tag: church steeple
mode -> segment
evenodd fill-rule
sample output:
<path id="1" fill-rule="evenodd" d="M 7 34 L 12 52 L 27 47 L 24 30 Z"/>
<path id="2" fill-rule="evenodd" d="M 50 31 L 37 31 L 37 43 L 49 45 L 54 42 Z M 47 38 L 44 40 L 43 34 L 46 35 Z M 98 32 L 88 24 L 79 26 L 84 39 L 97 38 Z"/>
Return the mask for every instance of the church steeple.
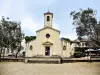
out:
<path id="1" fill-rule="evenodd" d="M 44 27 L 52 27 L 52 25 L 53 13 L 52 14 L 49 10 L 48 12 L 44 13 Z"/>

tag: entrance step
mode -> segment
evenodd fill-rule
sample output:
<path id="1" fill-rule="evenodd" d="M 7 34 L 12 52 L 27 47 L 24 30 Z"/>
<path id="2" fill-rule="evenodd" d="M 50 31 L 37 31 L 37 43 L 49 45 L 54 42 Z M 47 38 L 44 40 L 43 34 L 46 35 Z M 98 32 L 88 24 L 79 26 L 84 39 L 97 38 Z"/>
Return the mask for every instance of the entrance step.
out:
<path id="1" fill-rule="evenodd" d="M 61 64 L 61 58 L 59 57 L 60 58 L 50 57 L 38 57 L 40 58 L 36 57 L 32 57 L 34 58 L 27 58 L 26 57 L 25 62 L 32 63 L 42 63 L 53 64 L 51 63 L 57 64 Z"/>

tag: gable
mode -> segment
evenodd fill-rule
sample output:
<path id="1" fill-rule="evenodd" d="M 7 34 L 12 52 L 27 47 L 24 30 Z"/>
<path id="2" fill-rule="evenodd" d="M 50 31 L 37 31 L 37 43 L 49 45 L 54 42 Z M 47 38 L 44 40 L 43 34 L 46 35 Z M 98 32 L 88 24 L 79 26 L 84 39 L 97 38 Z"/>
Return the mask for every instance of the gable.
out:
<path id="1" fill-rule="evenodd" d="M 60 31 L 56 29 L 50 27 L 46 27 L 41 29 L 40 29 L 36 31 L 36 33 L 46 29 L 50 29 L 54 31 L 59 32 L 60 35 Z"/>

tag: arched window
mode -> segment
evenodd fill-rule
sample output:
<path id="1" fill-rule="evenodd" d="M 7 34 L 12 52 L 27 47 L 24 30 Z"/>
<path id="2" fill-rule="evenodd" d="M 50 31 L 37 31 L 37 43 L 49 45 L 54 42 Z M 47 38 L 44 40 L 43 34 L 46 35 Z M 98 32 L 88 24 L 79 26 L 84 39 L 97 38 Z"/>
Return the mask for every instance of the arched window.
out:
<path id="1" fill-rule="evenodd" d="M 47 16 L 47 21 L 50 21 L 50 16 Z"/>
<path id="2" fill-rule="evenodd" d="M 32 44 L 31 46 L 30 44 L 30 50 L 34 49 L 33 48 Z"/>
<path id="3" fill-rule="evenodd" d="M 66 46 L 63 46 L 63 50 L 66 50 Z"/>

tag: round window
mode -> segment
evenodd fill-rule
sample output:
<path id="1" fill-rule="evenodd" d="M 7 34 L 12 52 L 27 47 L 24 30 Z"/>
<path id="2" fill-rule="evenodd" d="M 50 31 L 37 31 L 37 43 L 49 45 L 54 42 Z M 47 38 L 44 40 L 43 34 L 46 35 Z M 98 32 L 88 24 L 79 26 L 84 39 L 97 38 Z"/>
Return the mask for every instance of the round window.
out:
<path id="1" fill-rule="evenodd" d="M 49 38 L 50 36 L 50 34 L 46 34 L 46 37 Z"/>

